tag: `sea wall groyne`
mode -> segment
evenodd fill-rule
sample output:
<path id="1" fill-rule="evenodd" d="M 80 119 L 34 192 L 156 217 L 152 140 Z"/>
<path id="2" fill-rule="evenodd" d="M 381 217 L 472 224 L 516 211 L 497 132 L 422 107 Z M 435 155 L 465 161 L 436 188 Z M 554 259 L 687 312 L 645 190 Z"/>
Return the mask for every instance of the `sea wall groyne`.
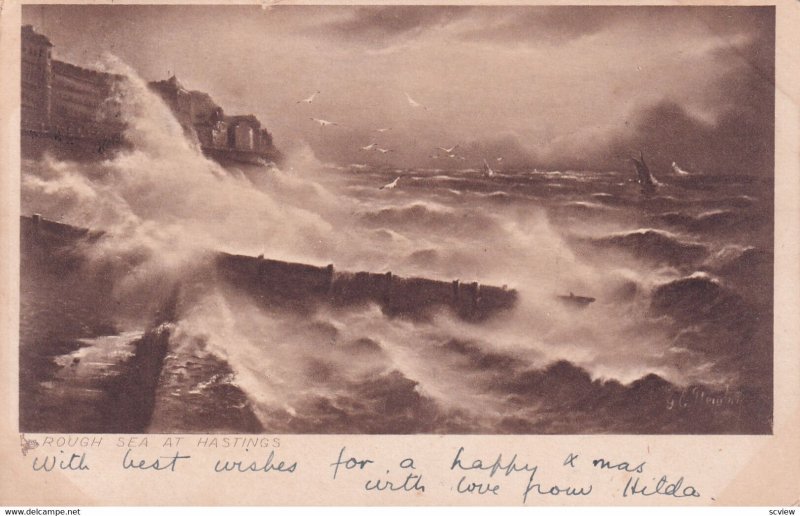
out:
<path id="1" fill-rule="evenodd" d="M 426 318 L 439 309 L 449 309 L 460 318 L 470 321 L 481 321 L 499 312 L 513 308 L 519 295 L 516 290 L 481 284 L 477 282 L 445 281 L 419 277 L 402 277 L 389 272 L 382 273 L 337 271 L 334 265 L 318 266 L 220 252 L 215 255 L 214 266 L 216 274 L 228 284 L 248 293 L 262 304 L 278 308 L 304 310 L 321 303 L 343 308 L 376 303 L 386 315 Z M 22 243 L 27 253 L 50 253 L 55 244 L 64 250 L 68 243 L 87 245 L 102 237 L 102 233 L 55 222 L 34 215 L 21 218 Z"/>
<path id="2" fill-rule="evenodd" d="M 302 308 L 310 302 L 323 302 L 339 308 L 376 303 L 387 316 L 405 316 L 417 319 L 426 318 L 439 309 L 449 309 L 462 319 L 472 321 L 484 320 L 492 315 L 515 306 L 518 294 L 515 290 L 472 282 L 464 283 L 458 280 L 445 281 L 416 277 L 401 277 L 390 272 L 382 273 L 337 271 L 333 264 L 322 267 L 298 263 L 284 262 L 265 258 L 219 253 L 216 259 L 217 270 L 226 281 L 247 291 L 267 305 L 281 304 L 288 307 Z"/>

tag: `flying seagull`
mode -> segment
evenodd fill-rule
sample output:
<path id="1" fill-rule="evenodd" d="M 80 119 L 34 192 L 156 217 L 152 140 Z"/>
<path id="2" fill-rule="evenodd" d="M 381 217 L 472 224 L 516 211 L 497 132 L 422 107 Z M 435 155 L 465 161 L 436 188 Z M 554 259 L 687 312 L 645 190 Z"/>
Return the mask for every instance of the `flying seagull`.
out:
<path id="1" fill-rule="evenodd" d="M 436 147 L 436 148 L 441 150 L 448 154 L 452 154 L 455 149 L 459 147 L 459 144 L 457 144 L 449 148 L 440 147 Z"/>
<path id="2" fill-rule="evenodd" d="M 374 149 L 377 147 L 377 143 L 371 143 L 373 144 L 368 144 L 370 145 L 359 147 L 362 149 L 360 150 L 369 151 Z"/>
<path id="3" fill-rule="evenodd" d="M 378 147 L 376 150 L 379 152 L 381 152 L 383 154 L 390 152 L 394 152 L 393 151 L 392 149 L 386 149 Z"/>
<path id="4" fill-rule="evenodd" d="M 380 128 L 376 129 L 377 132 L 381 133 L 389 131 L 392 128 Z"/>
<path id="5" fill-rule="evenodd" d="M 689 172 L 679 167 L 676 163 L 677 162 L 672 162 L 671 167 L 674 173 L 678 175 L 686 176 L 691 174 Z"/>
<path id="6" fill-rule="evenodd" d="M 275 6 L 282 2 L 284 0 L 262 0 L 261 2 L 261 6 L 262 10 L 270 11 Z"/>
<path id="7" fill-rule="evenodd" d="M 382 186 L 379 188 L 380 190 L 389 189 L 393 189 L 398 186 L 398 184 L 400 177 L 396 177 L 392 182 Z"/>
<path id="8" fill-rule="evenodd" d="M 421 108 L 427 111 L 427 107 L 416 101 L 406 92 L 404 92 L 409 104 L 413 107 L 416 108 Z"/>
<path id="9" fill-rule="evenodd" d="M 333 122 L 321 119 L 310 117 L 309 119 L 319 124 L 321 128 L 323 128 L 330 125 L 337 126 L 340 124 Z"/>
<path id="10" fill-rule="evenodd" d="M 305 99 L 299 100 L 295 103 L 304 103 L 311 104 L 314 100 L 317 94 L 321 93 L 319 92 L 321 91 L 317 90 L 312 95 Z"/>

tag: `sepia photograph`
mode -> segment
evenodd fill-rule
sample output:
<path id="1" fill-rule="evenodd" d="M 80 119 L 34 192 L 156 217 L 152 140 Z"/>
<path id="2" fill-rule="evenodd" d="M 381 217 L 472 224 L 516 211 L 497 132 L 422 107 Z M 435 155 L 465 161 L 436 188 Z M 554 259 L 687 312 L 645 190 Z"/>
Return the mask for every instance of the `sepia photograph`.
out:
<path id="1" fill-rule="evenodd" d="M 529 6 L 285 5 L 278 0 L 257 5 L 22 5 L 20 83 L 19 431 L 28 433 L 179 434 L 773 435 L 776 6 Z"/>

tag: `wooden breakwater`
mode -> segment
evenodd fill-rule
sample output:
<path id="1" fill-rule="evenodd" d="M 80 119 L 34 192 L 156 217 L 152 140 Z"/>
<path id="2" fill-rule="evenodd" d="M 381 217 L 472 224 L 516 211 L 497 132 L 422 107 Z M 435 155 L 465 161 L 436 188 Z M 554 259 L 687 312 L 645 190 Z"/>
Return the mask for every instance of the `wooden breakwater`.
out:
<path id="1" fill-rule="evenodd" d="M 417 319 L 426 318 L 437 309 L 448 308 L 464 320 L 480 321 L 500 311 L 514 308 L 518 295 L 515 290 L 480 284 L 476 282 L 444 281 L 415 277 L 408 278 L 397 276 L 390 272 L 382 273 L 337 271 L 332 264 L 324 267 L 273 260 L 264 258 L 219 253 L 216 260 L 217 270 L 226 281 L 248 292 L 265 304 L 298 308 L 306 307 L 311 303 L 327 303 L 335 307 L 346 307 L 373 303 L 379 305 L 384 313 L 390 316 L 406 316 Z"/>
<path id="2" fill-rule="evenodd" d="M 312 265 L 273 260 L 262 257 L 217 253 L 214 265 L 218 276 L 238 289 L 245 291 L 265 305 L 301 310 L 323 303 L 336 307 L 349 307 L 376 303 L 388 316 L 406 316 L 419 319 L 427 317 L 436 309 L 450 309 L 461 318 L 470 321 L 481 321 L 501 311 L 513 308 L 519 295 L 516 290 L 481 284 L 477 282 L 446 281 L 417 277 L 401 277 L 390 272 L 382 273 L 337 271 L 333 265 L 320 267 Z M 57 246 L 61 254 L 73 244 L 88 245 L 102 237 L 102 233 L 54 222 L 35 215 L 31 217 L 22 217 L 21 226 L 23 248 L 28 256 L 50 255 Z"/>

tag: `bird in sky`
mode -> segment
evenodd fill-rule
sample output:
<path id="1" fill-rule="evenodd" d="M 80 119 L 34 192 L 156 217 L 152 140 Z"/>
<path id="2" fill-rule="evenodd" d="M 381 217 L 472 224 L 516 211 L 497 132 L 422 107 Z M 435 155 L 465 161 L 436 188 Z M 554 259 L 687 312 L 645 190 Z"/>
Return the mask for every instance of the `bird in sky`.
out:
<path id="1" fill-rule="evenodd" d="M 369 151 L 374 149 L 377 147 L 377 143 L 371 143 L 373 144 L 368 144 L 370 145 L 359 147 L 362 149 L 360 150 Z"/>
<path id="2" fill-rule="evenodd" d="M 497 158 L 496 159 L 497 162 L 502 162 L 504 158 L 503 157 L 499 157 Z"/>
<path id="3" fill-rule="evenodd" d="M 420 103 L 416 101 L 406 92 L 404 92 L 409 104 L 413 107 L 416 108 L 421 108 L 427 111 L 427 107 Z"/>
<path id="4" fill-rule="evenodd" d="M 321 119 L 310 117 L 309 119 L 319 124 L 321 128 L 323 128 L 330 125 L 334 126 L 338 126 L 339 124 L 337 123 Z"/>
<path id="5" fill-rule="evenodd" d="M 677 165 L 676 162 L 672 162 L 671 167 L 675 174 L 685 176 L 690 175 L 690 173 Z"/>
<path id="6" fill-rule="evenodd" d="M 305 99 L 299 100 L 295 103 L 304 103 L 311 104 L 314 100 L 317 94 L 321 92 L 318 90 L 311 95 L 307 98 Z"/>
<path id="7" fill-rule="evenodd" d="M 271 11 L 273 7 L 281 3 L 284 0 L 262 0 L 261 2 L 261 6 L 262 10 L 269 11 Z"/>
<path id="8" fill-rule="evenodd" d="M 379 188 L 380 190 L 389 189 L 393 189 L 398 186 L 398 183 L 400 179 L 400 177 L 396 177 L 392 182 L 382 186 Z"/>
<path id="9" fill-rule="evenodd" d="M 376 149 L 377 151 L 383 153 L 381 154 L 385 154 L 389 152 L 393 152 L 393 150 L 391 149 L 386 149 L 378 147 Z"/>
<path id="10" fill-rule="evenodd" d="M 392 128 L 380 128 L 376 129 L 377 132 L 381 133 L 389 131 Z"/>
<path id="11" fill-rule="evenodd" d="M 459 144 L 457 144 L 449 148 L 439 147 L 437 147 L 435 148 L 443 151 L 448 155 L 453 153 L 455 149 L 459 147 Z"/>

